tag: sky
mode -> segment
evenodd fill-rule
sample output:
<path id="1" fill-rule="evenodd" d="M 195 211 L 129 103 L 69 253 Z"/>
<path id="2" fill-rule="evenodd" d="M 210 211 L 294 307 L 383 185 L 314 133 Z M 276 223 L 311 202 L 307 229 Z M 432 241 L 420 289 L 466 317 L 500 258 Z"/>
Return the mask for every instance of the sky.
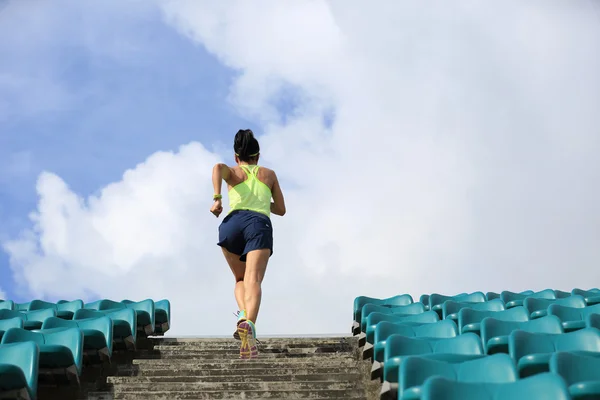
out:
<path id="1" fill-rule="evenodd" d="M 492 4 L 470 0 L 414 2 L 391 0 L 369 5 L 354 0 L 256 1 L 199 2 L 190 0 L 20 1 L 0 1 L 0 296 L 18 301 L 73 299 L 170 299 L 172 306 L 172 335 L 229 335 L 235 325 L 234 279 L 216 243 L 220 219 L 209 213 L 212 195 L 211 170 L 217 161 L 233 165 L 232 142 L 237 129 L 253 128 L 261 145 L 261 164 L 277 171 L 288 206 L 285 217 L 273 216 L 274 250 L 263 285 L 263 301 L 257 324 L 258 335 L 349 333 L 355 296 L 387 297 L 408 292 L 417 301 L 420 294 L 588 288 L 600 279 L 600 72 L 600 6 L 591 1 L 509 0 Z"/>

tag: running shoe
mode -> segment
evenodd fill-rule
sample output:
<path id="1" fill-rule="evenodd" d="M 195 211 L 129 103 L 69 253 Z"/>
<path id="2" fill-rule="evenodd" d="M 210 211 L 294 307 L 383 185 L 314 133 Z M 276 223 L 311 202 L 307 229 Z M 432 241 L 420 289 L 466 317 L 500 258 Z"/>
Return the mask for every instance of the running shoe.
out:
<path id="1" fill-rule="evenodd" d="M 243 320 L 245 320 L 245 310 L 241 310 L 236 313 L 233 314 L 238 317 L 237 325 L 238 324 Z M 233 334 L 233 338 L 237 340 L 241 340 L 238 332 L 237 327 L 235 331 Z"/>
<path id="2" fill-rule="evenodd" d="M 258 350 L 256 336 L 256 329 L 253 322 L 249 320 L 242 320 L 238 325 L 237 331 L 239 335 L 241 341 L 240 348 L 240 359 L 252 359 L 258 357 Z"/>

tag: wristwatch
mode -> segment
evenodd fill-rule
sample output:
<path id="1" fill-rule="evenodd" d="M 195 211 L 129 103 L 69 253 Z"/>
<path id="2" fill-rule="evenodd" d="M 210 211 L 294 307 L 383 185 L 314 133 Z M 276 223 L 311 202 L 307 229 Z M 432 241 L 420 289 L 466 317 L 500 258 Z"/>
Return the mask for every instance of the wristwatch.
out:
<path id="1" fill-rule="evenodd" d="M 213 196 L 213 200 L 217 200 L 222 199 L 222 195 L 220 194 L 214 194 Z"/>

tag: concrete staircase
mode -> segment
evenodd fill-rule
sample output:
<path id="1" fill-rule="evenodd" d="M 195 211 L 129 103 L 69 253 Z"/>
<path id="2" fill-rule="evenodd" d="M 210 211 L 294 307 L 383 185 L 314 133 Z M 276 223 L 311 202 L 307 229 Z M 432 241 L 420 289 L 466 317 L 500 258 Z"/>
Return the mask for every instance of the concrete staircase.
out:
<path id="1" fill-rule="evenodd" d="M 128 399 L 338 399 L 375 399 L 379 397 L 379 383 L 369 380 L 370 362 L 360 360 L 357 339 L 350 337 L 331 338 L 271 338 L 261 339 L 259 360 L 239 360 L 238 342 L 233 339 L 151 339 L 152 345 L 146 350 L 138 350 L 130 360 L 122 360 L 112 367 L 110 376 L 92 379 L 93 383 L 79 393 L 78 398 L 99 400 Z"/>

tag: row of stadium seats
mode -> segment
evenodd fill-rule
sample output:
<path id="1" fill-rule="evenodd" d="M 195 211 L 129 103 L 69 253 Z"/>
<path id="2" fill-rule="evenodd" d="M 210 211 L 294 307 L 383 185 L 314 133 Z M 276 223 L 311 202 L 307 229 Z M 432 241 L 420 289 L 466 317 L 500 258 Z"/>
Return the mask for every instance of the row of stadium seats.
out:
<path id="1" fill-rule="evenodd" d="M 37 398 L 38 379 L 42 373 L 56 374 L 67 377 L 70 382 L 79 385 L 84 363 L 84 356 L 90 362 L 110 362 L 116 345 L 121 345 L 126 350 L 135 351 L 139 335 L 144 337 L 164 334 L 170 327 L 170 303 L 167 299 L 155 302 L 151 298 L 138 302 L 124 300 L 119 302 L 107 299 L 85 304 L 80 300 L 53 303 L 37 300 L 22 304 L 16 304 L 9 300 L 0 300 L 0 398 L 10 397 L 32 399 Z"/>
<path id="2" fill-rule="evenodd" d="M 505 291 L 499 294 L 477 292 L 452 296 L 434 294 L 419 297 L 426 302 L 413 303 L 411 295 L 401 295 L 386 299 L 374 299 L 363 296 L 355 298 L 353 332 L 358 335 L 364 358 L 373 360 L 371 378 L 383 380 L 381 398 L 424 399 L 463 399 L 488 398 L 513 400 L 522 398 L 575 399 L 600 398 L 600 289 L 584 290 L 577 289 L 567 292 L 548 289 L 540 292 L 530 291 L 519 293 Z"/>

